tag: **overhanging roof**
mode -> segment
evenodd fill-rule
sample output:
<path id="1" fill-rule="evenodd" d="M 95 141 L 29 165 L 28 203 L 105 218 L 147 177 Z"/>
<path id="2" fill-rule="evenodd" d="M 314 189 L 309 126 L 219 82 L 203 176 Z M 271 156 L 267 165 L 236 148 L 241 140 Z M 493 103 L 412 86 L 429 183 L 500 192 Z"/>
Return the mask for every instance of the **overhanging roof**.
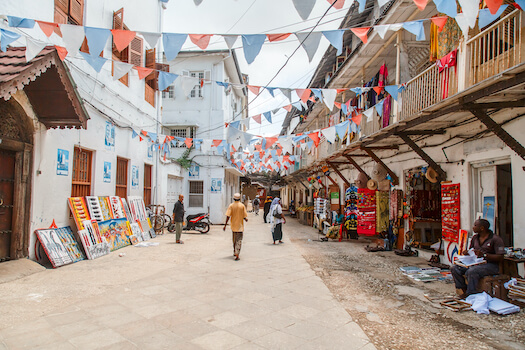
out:
<path id="1" fill-rule="evenodd" d="M 88 115 L 84 108 L 82 101 L 76 90 L 76 86 L 73 81 L 67 68 L 60 59 L 54 47 L 45 47 L 31 62 L 26 62 L 25 53 L 25 47 L 10 48 L 5 52 L 0 52 L 0 98 L 8 101 L 18 90 L 24 90 L 39 120 L 48 128 L 87 128 Z"/>

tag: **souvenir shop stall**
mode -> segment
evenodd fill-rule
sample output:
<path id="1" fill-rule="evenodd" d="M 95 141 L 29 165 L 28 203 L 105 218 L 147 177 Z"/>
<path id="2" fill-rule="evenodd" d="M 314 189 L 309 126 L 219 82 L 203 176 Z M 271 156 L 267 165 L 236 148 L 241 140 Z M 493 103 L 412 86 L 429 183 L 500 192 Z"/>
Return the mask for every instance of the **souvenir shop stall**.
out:
<path id="1" fill-rule="evenodd" d="M 87 259 L 92 260 L 129 245 L 152 245 L 145 242 L 157 236 L 146 213 L 146 209 L 142 197 L 128 197 L 128 200 L 116 196 L 104 197 L 86 196 L 88 197 L 72 197 L 67 200 L 76 226 L 76 234 L 69 226 L 60 228 L 52 227 L 35 231 L 37 238 L 35 249 L 37 261 L 44 265 L 49 261 L 54 268 Z"/>

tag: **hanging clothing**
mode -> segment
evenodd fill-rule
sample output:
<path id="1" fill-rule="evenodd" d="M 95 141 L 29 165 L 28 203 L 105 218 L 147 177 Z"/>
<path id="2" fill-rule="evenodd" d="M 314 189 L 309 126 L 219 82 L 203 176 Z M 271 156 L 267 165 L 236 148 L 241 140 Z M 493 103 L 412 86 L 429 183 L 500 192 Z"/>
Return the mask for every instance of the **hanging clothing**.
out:
<path id="1" fill-rule="evenodd" d="M 450 74 L 449 69 L 454 68 L 454 72 L 456 71 L 457 61 L 457 48 L 442 58 L 436 61 L 440 75 L 440 82 L 442 93 L 443 99 L 447 98 L 449 94 Z"/>
<path id="2" fill-rule="evenodd" d="M 430 40 L 429 61 L 432 62 L 436 61 L 438 59 L 439 49 L 439 33 L 438 31 L 439 27 L 432 21 L 431 20 L 430 29 Z"/>

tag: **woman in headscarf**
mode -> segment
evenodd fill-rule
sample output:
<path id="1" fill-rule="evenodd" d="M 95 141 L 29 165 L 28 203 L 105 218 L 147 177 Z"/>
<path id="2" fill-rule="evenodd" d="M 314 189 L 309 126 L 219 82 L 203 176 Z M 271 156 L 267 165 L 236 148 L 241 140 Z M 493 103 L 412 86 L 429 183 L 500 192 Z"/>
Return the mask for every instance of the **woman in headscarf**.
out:
<path id="1" fill-rule="evenodd" d="M 263 220 L 264 218 L 264 223 L 267 223 L 267 216 L 270 210 L 271 205 L 272 201 L 272 197 L 271 196 L 267 196 L 264 205 L 264 213 Z"/>
<path id="2" fill-rule="evenodd" d="M 272 228 L 273 244 L 276 244 L 276 242 L 283 243 L 282 238 L 282 224 L 286 222 L 283 214 L 282 209 L 280 202 L 280 198 L 276 197 L 272 201 L 267 220 L 272 224 Z"/>

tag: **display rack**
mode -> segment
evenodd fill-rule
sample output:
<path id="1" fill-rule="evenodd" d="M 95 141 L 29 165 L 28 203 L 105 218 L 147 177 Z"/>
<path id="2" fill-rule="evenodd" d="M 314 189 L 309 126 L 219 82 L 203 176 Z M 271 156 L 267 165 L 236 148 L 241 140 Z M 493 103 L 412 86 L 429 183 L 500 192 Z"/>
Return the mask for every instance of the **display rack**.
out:
<path id="1" fill-rule="evenodd" d="M 460 184 L 441 184 L 441 203 L 442 225 L 442 238 L 447 241 L 451 242 L 458 243 L 460 224 Z"/>

